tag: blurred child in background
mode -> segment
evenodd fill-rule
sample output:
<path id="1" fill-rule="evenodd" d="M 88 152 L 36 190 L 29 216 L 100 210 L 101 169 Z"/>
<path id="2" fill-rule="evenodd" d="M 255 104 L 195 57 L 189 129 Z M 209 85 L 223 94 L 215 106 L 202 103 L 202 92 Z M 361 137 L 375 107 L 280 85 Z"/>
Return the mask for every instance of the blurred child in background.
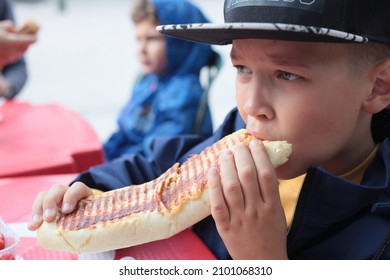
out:
<path id="1" fill-rule="evenodd" d="M 189 134 L 193 132 L 196 116 L 204 89 L 202 88 L 199 78 L 200 71 L 210 60 L 214 53 L 209 45 L 190 42 L 164 36 L 156 31 L 156 26 L 160 24 L 192 22 L 209 22 L 198 8 L 186 0 L 141 0 L 136 2 L 131 16 L 135 26 L 137 50 L 137 56 L 142 68 L 142 76 L 136 83 L 132 91 L 130 100 L 121 111 L 117 120 L 118 128 L 104 144 L 105 158 L 110 161 L 126 153 L 140 153 L 148 156 L 151 143 L 156 136 L 163 136 L 183 134 Z M 201 126 L 200 135 L 209 136 L 213 132 L 210 112 L 207 107 Z"/>

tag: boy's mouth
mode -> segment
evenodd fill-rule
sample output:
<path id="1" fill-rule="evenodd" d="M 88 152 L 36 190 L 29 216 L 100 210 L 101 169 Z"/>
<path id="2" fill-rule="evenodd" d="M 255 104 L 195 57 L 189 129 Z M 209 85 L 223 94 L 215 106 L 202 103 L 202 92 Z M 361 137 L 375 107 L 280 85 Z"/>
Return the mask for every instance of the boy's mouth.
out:
<path id="1" fill-rule="evenodd" d="M 250 133 L 255 137 L 260 140 L 272 140 L 274 139 L 269 139 L 269 138 L 264 136 L 262 133 L 252 130 L 251 129 L 247 127 L 246 130 Z"/>

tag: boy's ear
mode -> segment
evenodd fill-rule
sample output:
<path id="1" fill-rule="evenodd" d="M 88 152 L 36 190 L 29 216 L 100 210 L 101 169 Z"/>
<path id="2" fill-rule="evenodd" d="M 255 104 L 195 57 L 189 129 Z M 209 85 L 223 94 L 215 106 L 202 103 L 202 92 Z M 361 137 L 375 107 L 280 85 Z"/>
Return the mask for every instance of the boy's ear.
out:
<path id="1" fill-rule="evenodd" d="M 367 96 L 365 100 L 363 105 L 366 112 L 374 114 L 380 112 L 385 108 L 390 105 L 390 58 L 375 67 L 375 77 L 374 86 L 372 89 L 371 94 Z"/>

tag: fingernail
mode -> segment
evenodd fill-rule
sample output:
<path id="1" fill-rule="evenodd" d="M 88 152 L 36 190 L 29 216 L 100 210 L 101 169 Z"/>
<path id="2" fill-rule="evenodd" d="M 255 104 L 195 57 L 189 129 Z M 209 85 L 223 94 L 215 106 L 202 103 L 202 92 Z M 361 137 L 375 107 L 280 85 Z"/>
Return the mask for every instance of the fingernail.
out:
<path id="1" fill-rule="evenodd" d="M 32 221 L 33 222 L 38 222 L 42 220 L 42 216 L 37 214 L 35 214 L 34 216 L 33 214 Z"/>
<path id="2" fill-rule="evenodd" d="M 71 206 L 70 203 L 64 203 L 62 207 L 62 212 L 69 212 L 71 210 Z"/>
<path id="3" fill-rule="evenodd" d="M 221 156 L 224 157 L 230 157 L 232 154 L 233 153 L 229 150 L 224 150 L 221 152 Z"/>
<path id="4" fill-rule="evenodd" d="M 209 171 L 209 175 L 214 177 L 218 176 L 218 172 L 217 168 L 211 168 Z"/>
<path id="5" fill-rule="evenodd" d="M 52 215 L 53 213 L 53 209 L 46 209 L 44 212 L 44 217 L 48 217 Z"/>
<path id="6" fill-rule="evenodd" d="M 250 143 L 250 146 L 255 146 L 260 144 L 260 141 L 258 139 L 254 139 L 256 140 L 252 140 Z"/>

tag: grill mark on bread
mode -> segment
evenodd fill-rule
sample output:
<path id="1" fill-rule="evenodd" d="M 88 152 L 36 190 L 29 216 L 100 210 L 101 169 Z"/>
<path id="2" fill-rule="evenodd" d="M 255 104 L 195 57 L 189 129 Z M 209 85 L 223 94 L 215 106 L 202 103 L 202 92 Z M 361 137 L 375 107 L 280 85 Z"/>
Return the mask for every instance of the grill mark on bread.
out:
<path id="1" fill-rule="evenodd" d="M 111 217 L 111 219 L 116 219 L 118 216 L 119 211 L 120 213 L 121 208 L 125 208 L 124 206 L 124 202 L 126 202 L 123 195 L 123 191 L 119 191 L 115 193 L 113 201 L 113 209 Z"/>
<path id="2" fill-rule="evenodd" d="M 37 238 L 39 244 L 43 247 L 49 249 L 70 251 L 79 253 L 88 252 L 99 252 L 137 245 L 169 237 L 192 225 L 210 215 L 210 203 L 207 192 L 202 190 L 207 189 L 207 173 L 210 168 L 218 165 L 218 156 L 223 149 L 232 149 L 237 143 L 242 142 L 248 145 L 253 138 L 246 130 L 241 130 L 227 136 L 203 150 L 200 154 L 192 156 L 180 166 L 176 164 L 155 180 L 139 185 L 135 185 L 88 197 L 79 201 L 75 211 L 66 215 L 60 214 L 55 224 L 43 222 L 38 231 Z M 264 144 L 272 162 L 275 167 L 279 166 L 287 161 L 292 152 L 292 146 L 285 141 L 266 142 Z"/>
<path id="3" fill-rule="evenodd" d="M 164 210 L 172 211 L 173 208 L 185 202 L 190 197 L 197 197 L 206 187 L 207 170 L 215 163 L 217 157 L 222 150 L 234 145 L 243 140 L 235 137 L 229 143 L 225 142 L 217 142 L 216 144 L 206 148 L 201 154 L 192 156 L 178 168 L 172 167 L 159 178 L 151 182 L 118 190 L 112 194 L 106 193 L 92 200 L 87 200 L 80 204 L 75 215 L 68 215 L 59 222 L 61 229 L 66 230 L 76 230 L 89 227 L 101 223 L 105 224 L 108 222 L 123 218 L 131 214 L 156 210 L 161 213 Z M 154 197 L 148 197 L 149 192 L 149 188 L 153 188 L 153 185 L 157 186 L 154 191 Z M 96 211 L 89 211 L 94 208 Z M 94 219 L 89 218 L 92 215 Z M 108 208 L 111 204 L 112 208 Z"/>
<path id="4" fill-rule="evenodd" d="M 224 141 L 219 141 L 208 147 L 199 154 L 193 155 L 179 167 L 177 164 L 170 168 L 158 178 L 154 180 L 141 185 L 135 185 L 81 200 L 78 205 L 76 211 L 68 215 L 61 215 L 57 221 L 57 225 L 59 229 L 72 231 L 101 224 L 105 226 L 106 224 L 136 213 L 157 211 L 159 214 L 165 211 L 169 212 L 176 208 L 190 199 L 198 198 L 207 185 L 207 171 L 213 166 L 217 165 L 217 158 L 222 150 L 232 147 L 240 142 L 249 143 L 253 138 L 248 132 L 237 134 L 228 138 Z"/>
<path id="5" fill-rule="evenodd" d="M 141 189 L 137 186 L 135 187 L 129 188 L 115 192 L 111 195 L 103 195 L 90 199 L 80 201 L 76 211 L 69 215 L 62 215 L 57 221 L 58 226 L 63 230 L 76 230 L 89 227 L 101 223 L 104 225 L 108 222 L 125 217 L 132 213 L 137 213 L 145 211 L 153 211 L 155 208 L 155 204 L 153 203 L 151 198 L 146 196 L 147 192 L 143 190 L 144 194 L 142 199 L 131 199 L 136 197 L 140 198 L 139 194 Z M 140 203 L 131 203 L 131 201 L 136 201 Z"/>

